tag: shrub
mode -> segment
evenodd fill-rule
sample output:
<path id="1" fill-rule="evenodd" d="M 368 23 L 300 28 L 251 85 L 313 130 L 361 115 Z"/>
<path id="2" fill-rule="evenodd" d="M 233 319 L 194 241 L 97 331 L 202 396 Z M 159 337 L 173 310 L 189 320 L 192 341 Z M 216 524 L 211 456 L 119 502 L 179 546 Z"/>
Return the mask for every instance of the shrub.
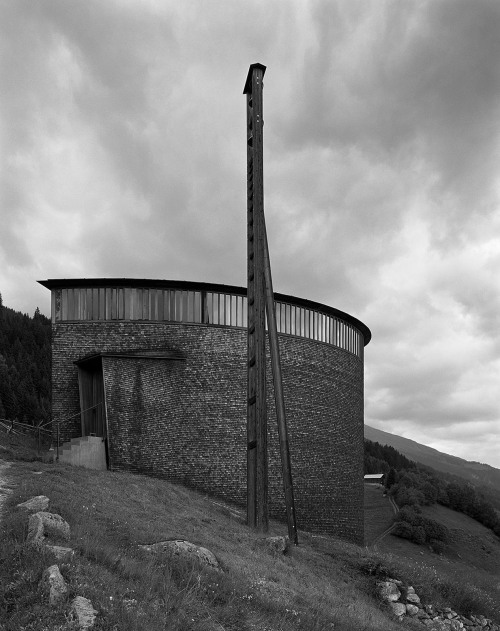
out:
<path id="1" fill-rule="evenodd" d="M 428 518 L 424 518 L 424 526 L 426 534 L 426 538 L 429 542 L 433 541 L 439 541 L 444 542 L 448 541 L 449 532 L 447 528 L 443 525 L 436 521 Z"/>
<path id="2" fill-rule="evenodd" d="M 399 520 L 407 522 L 412 525 L 419 525 L 419 515 L 417 511 L 414 507 L 404 506 L 400 511 L 397 517 Z"/>
<path id="3" fill-rule="evenodd" d="M 392 488 L 397 504 L 401 507 L 406 506 L 410 506 L 421 505 L 425 504 L 425 498 L 422 492 L 414 488 L 403 486 L 399 482 L 392 487 Z"/>
<path id="4" fill-rule="evenodd" d="M 426 540 L 426 532 L 423 526 L 416 526 L 412 528 L 412 539 L 416 544 L 421 545 L 425 544 Z"/>
<path id="5" fill-rule="evenodd" d="M 420 545 L 434 541 L 440 541 L 444 543 L 448 540 L 448 531 L 446 527 L 432 519 L 422 516 L 419 507 L 404 506 L 400 511 L 397 517 L 397 526 L 393 533 L 397 536 L 408 539 Z"/>
<path id="6" fill-rule="evenodd" d="M 412 540 L 413 536 L 413 529 L 411 524 L 405 521 L 400 521 L 396 523 L 396 527 L 393 531 L 393 535 L 410 540 Z"/>

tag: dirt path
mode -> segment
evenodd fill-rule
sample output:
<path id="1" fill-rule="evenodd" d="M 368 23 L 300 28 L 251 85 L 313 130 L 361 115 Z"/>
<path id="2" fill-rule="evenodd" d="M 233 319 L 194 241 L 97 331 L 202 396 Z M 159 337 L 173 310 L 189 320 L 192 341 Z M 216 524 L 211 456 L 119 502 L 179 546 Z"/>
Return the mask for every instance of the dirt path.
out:
<path id="1" fill-rule="evenodd" d="M 384 538 L 389 534 L 397 527 L 395 523 L 389 527 L 373 541 L 372 546 L 373 548 Z M 395 501 L 392 496 L 388 496 L 390 503 L 395 515 L 398 515 L 399 509 Z"/>
<path id="2" fill-rule="evenodd" d="M 394 514 L 398 514 L 399 510 L 399 509 L 395 501 L 392 496 L 388 495 L 389 500 L 394 512 Z"/>

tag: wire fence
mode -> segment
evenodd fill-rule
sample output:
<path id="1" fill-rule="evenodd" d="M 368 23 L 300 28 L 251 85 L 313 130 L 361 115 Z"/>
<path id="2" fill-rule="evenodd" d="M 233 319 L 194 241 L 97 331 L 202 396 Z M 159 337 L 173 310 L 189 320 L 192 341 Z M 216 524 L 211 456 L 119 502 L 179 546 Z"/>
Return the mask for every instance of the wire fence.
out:
<path id="1" fill-rule="evenodd" d="M 47 428 L 47 426 L 52 423 L 50 421 L 45 423 L 41 422 L 41 421 L 35 425 L 31 425 L 26 423 L 20 422 L 14 419 L 8 419 L 2 418 L 0 421 L 0 426 L 5 430 L 7 434 L 20 435 L 31 435 L 36 440 L 38 453 L 40 453 L 43 439 L 52 438 L 52 430 Z"/>
<path id="2" fill-rule="evenodd" d="M 35 424 L 30 424 L 21 422 L 16 419 L 12 419 L 0 418 L 0 426 L 7 434 L 20 435 L 30 435 L 36 440 L 38 453 L 40 454 L 42 446 L 42 439 L 50 439 L 51 444 L 50 451 L 54 450 L 54 443 L 55 441 L 56 460 L 59 461 L 60 435 L 60 425 L 65 422 L 100 406 L 103 402 L 100 402 L 95 405 L 89 407 L 82 411 L 63 419 L 46 421 L 48 422 L 39 421 Z"/>

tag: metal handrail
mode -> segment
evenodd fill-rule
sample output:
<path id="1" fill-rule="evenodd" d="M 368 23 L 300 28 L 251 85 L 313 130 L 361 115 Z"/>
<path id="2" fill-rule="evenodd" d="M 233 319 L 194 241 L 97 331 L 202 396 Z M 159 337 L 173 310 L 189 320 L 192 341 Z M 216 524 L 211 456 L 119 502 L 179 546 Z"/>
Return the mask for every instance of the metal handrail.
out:
<path id="1" fill-rule="evenodd" d="M 36 425 L 31 425 L 12 419 L 1 418 L 0 423 L 8 433 L 22 434 L 23 433 L 14 427 L 17 426 L 21 427 L 29 432 L 33 432 L 33 438 L 36 431 L 37 445 L 37 451 L 40 452 L 41 446 L 41 432 L 49 436 L 53 436 L 53 429 L 46 429 L 46 426 L 56 424 L 56 460 L 59 461 L 60 431 L 60 423 L 64 422 L 91 410 L 103 405 L 103 401 L 100 402 L 64 419 L 55 421 L 51 420 L 45 423 L 40 422 Z"/>
<path id="2" fill-rule="evenodd" d="M 67 421 L 93 409 L 103 405 L 102 401 L 81 411 L 73 415 L 63 418 L 65 419 L 55 421 L 56 425 L 56 461 L 59 461 L 60 432 L 60 423 Z"/>

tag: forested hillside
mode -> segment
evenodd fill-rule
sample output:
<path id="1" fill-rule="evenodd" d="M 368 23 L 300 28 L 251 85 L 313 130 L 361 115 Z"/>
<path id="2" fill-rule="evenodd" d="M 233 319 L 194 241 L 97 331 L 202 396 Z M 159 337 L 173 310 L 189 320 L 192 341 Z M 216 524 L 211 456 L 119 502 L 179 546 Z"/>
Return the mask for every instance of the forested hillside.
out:
<path id="1" fill-rule="evenodd" d="M 412 534 L 414 529 L 419 539 L 424 537 L 424 541 L 416 541 L 422 544 L 425 540 L 425 527 L 429 526 L 424 519 L 418 516 L 420 507 L 433 505 L 437 503 L 468 515 L 492 530 L 500 538 L 500 519 L 493 506 L 490 497 L 486 496 L 483 489 L 455 476 L 447 475 L 411 461 L 390 446 L 365 440 L 365 473 L 386 473 L 386 488 L 401 509 L 401 520 L 406 524 L 395 533 L 413 539 Z M 434 532 L 431 539 L 439 539 Z M 412 515 L 415 524 L 411 524 L 410 519 Z M 416 526 L 413 530 L 408 524 Z"/>
<path id="2" fill-rule="evenodd" d="M 41 314 L 37 308 L 33 317 L 13 310 L 3 305 L 0 293 L 0 419 L 17 420 L 31 424 L 50 421 L 50 400 L 51 384 L 50 367 L 51 345 L 51 329 L 50 320 Z"/>
<path id="3" fill-rule="evenodd" d="M 444 473 L 460 477 L 468 480 L 475 486 L 481 485 L 500 492 L 500 470 L 492 466 L 474 461 L 469 461 L 437 450 L 413 440 L 374 428 L 364 424 L 364 437 L 372 442 L 390 446 L 412 461 Z"/>

